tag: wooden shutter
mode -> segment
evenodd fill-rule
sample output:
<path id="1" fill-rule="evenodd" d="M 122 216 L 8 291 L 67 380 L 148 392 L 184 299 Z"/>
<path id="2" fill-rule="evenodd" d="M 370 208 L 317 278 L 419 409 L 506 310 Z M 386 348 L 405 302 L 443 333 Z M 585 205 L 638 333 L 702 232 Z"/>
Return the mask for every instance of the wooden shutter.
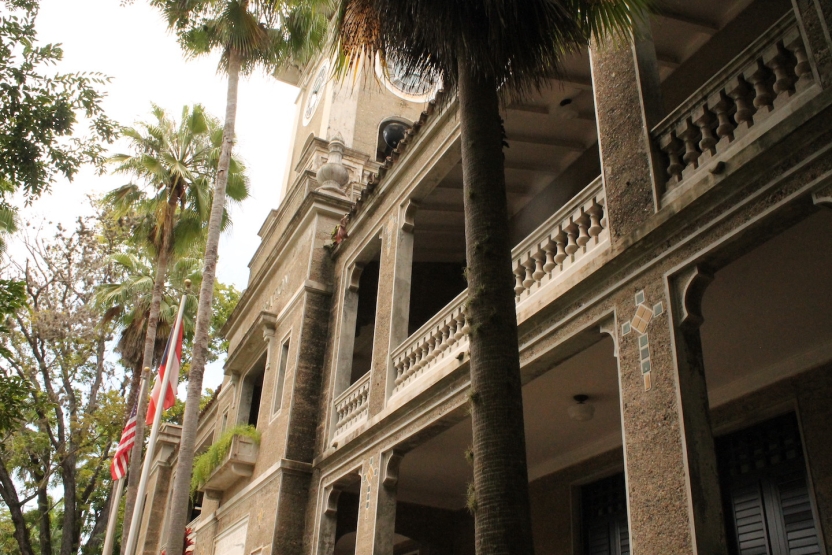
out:
<path id="1" fill-rule="evenodd" d="M 582 487 L 583 523 L 585 542 L 585 554 L 590 555 L 630 555 L 626 497 L 626 488 L 624 474 L 622 473 Z"/>
<path id="2" fill-rule="evenodd" d="M 717 447 L 728 532 L 733 552 L 739 555 L 812 555 L 820 553 L 820 545 L 806 477 L 805 464 L 796 417 L 791 414 L 776 418 L 753 427 L 718 439 Z"/>

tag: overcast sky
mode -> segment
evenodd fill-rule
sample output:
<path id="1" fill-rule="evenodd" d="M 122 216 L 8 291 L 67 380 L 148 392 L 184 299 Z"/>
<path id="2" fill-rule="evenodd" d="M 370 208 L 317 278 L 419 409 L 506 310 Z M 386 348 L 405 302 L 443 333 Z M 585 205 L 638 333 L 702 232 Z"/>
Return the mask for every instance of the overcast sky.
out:
<path id="1" fill-rule="evenodd" d="M 185 60 L 173 36 L 167 32 L 163 19 L 142 0 L 136 0 L 133 5 L 121 6 L 119 0 L 41 0 L 41 10 L 36 25 L 40 42 L 63 43 L 64 59 L 57 69 L 62 72 L 85 71 L 102 73 L 112 77 L 104 104 L 108 116 L 123 124 L 131 124 L 148 118 L 151 102 L 156 103 L 178 118 L 184 104 L 200 103 L 221 120 L 224 114 L 226 89 L 225 80 L 216 74 L 217 57 Z M 299 90 L 262 74 L 255 74 L 241 81 L 239 93 L 236 154 L 247 162 L 251 182 L 251 198 L 232 212 L 234 227 L 220 242 L 219 279 L 244 289 L 248 278 L 248 263 L 259 242 L 257 231 L 271 208 L 277 208 L 294 115 L 294 101 Z M 73 183 L 57 182 L 52 192 L 21 211 L 22 218 L 71 224 L 78 215 L 89 212 L 86 195 L 99 194 L 125 183 L 125 176 L 98 176 L 89 169 L 76 177 Z M 215 364 L 206 372 L 205 387 L 216 387 L 222 380 L 221 364 Z"/>

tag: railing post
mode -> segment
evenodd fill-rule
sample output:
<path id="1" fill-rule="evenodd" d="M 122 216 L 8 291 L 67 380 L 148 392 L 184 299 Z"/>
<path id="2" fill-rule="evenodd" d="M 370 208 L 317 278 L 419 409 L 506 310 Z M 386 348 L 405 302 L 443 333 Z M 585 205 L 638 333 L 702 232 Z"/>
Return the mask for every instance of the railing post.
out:
<path id="1" fill-rule="evenodd" d="M 591 44 L 590 57 L 603 179 L 606 190 L 608 218 L 613 246 L 620 245 L 623 239 L 641 226 L 655 212 L 665 181 L 665 173 L 650 135 L 650 129 L 661 120 L 663 110 L 656 54 L 649 28 L 645 25 L 634 42 L 629 44 Z"/>
<path id="2" fill-rule="evenodd" d="M 792 0 L 793 5 L 800 29 L 808 44 L 810 52 L 807 52 L 810 60 L 814 61 L 813 68 L 816 73 L 815 77 L 820 83 L 823 88 L 829 87 L 832 82 L 832 36 L 829 31 L 832 23 L 832 2 L 828 0 Z"/>

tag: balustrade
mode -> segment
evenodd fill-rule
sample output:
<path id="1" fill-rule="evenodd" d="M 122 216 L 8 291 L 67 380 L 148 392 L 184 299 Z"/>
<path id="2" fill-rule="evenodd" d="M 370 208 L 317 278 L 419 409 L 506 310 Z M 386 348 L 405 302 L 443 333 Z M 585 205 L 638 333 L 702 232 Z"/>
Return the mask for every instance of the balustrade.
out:
<path id="1" fill-rule="evenodd" d="M 653 129 L 652 135 L 666 159 L 669 189 L 688 177 L 770 115 L 790 101 L 794 95 L 810 86 L 814 79 L 804 43 L 797 25 L 794 13 L 790 11 L 762 36 L 754 42 Z"/>
<path id="2" fill-rule="evenodd" d="M 512 258 L 516 281 L 515 292 L 518 303 L 549 282 L 556 279 L 601 243 L 608 235 L 605 214 L 605 199 L 602 181 L 600 177 L 595 180 L 565 206 L 548 219 L 533 233 L 513 249 Z M 463 291 L 460 295 L 412 335 L 391 354 L 395 375 L 394 395 L 402 390 L 409 384 L 451 353 L 468 347 L 468 328 L 465 315 L 465 303 L 468 291 Z"/>
<path id="3" fill-rule="evenodd" d="M 367 417 L 368 411 L 370 376 L 370 372 L 368 372 L 358 380 L 340 395 L 336 399 L 334 403 L 336 423 L 335 424 L 335 436 L 339 436 L 353 428 Z"/>

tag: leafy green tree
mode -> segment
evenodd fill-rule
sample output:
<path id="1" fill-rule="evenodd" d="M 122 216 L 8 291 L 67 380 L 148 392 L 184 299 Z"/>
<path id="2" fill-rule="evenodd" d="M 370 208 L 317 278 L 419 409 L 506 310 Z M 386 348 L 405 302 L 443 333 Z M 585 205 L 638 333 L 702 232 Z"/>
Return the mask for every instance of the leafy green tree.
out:
<path id="1" fill-rule="evenodd" d="M 410 0 L 396 3 L 378 0 L 340 0 L 335 20 L 337 47 L 342 73 L 364 60 L 379 56 L 417 74 L 441 76 L 445 88 L 458 96 L 461 138 L 468 289 L 466 316 L 470 323 L 470 363 L 474 477 L 471 507 L 475 516 L 477 554 L 525 554 L 533 552 L 528 502 L 528 482 L 514 292 L 509 237 L 503 149 L 504 130 L 499 110 L 501 100 L 520 99 L 556 75 L 564 55 L 587 45 L 590 40 L 604 41 L 611 36 L 628 40 L 636 21 L 642 18 L 650 0 L 478 0 Z"/>
<path id="2" fill-rule="evenodd" d="M 231 173 L 230 167 L 235 131 L 239 77 L 259 67 L 271 72 L 281 65 L 299 61 L 310 54 L 323 38 L 325 27 L 319 13 L 310 9 L 312 2 L 292 0 L 151 0 L 151 4 L 159 8 L 167 20 L 169 27 L 176 32 L 181 46 L 188 56 L 198 56 L 217 51 L 221 54 L 219 70 L 228 76 L 226 110 L 221 150 L 204 258 L 203 280 L 200 290 L 193 354 L 178 460 L 178 471 L 174 482 L 170 511 L 170 522 L 164 543 L 170 555 L 181 555 L 181 539 L 186 523 L 190 480 L 204 369 L 207 357 L 218 248 L 227 187 Z"/>
<path id="3" fill-rule="evenodd" d="M 100 488 L 107 480 L 111 447 L 120 435 L 124 385 L 115 368 L 107 360 L 107 344 L 115 330 L 92 302 L 98 282 L 111 280 L 110 242 L 103 240 L 93 218 L 79 219 L 76 229 L 67 231 L 59 226 L 55 235 L 44 239 L 38 235 L 25 237 L 26 257 L 12 263 L 6 273 L 24 284 L 25 300 L 6 317 L 7 333 L 0 335 L 0 372 L 26 382 L 28 397 L 20 414 L 22 423 L 5 430 L 0 438 L 0 495 L 9 511 L 20 553 L 76 554 L 84 537 L 91 546 L 100 540 L 110 500 L 109 490 Z M 27 519 L 23 509 L 32 500 L 37 506 L 34 524 Z M 32 544 L 30 527 L 37 531 L 37 550 Z M 57 491 L 62 495 L 56 502 L 49 494 Z"/>
<path id="4" fill-rule="evenodd" d="M 152 111 L 153 121 L 122 129 L 122 133 L 129 141 L 131 153 L 114 155 L 108 160 L 116 165 L 115 172 L 129 175 L 137 180 L 111 191 L 103 201 L 110 207 L 111 217 L 129 222 L 135 247 L 146 249 L 153 258 L 154 276 L 150 295 L 138 298 L 143 304 L 131 302 L 130 309 L 122 310 L 130 325 L 125 327 L 120 343 L 122 355 L 138 369 L 151 367 L 158 344 L 164 345 L 164 336 L 157 338 L 165 286 L 170 263 L 204 244 L 213 193 L 211 185 L 218 173 L 223 132 L 217 120 L 204 112 L 203 106 L 184 107 L 178 123 L 159 107 L 153 104 Z M 227 196 L 237 202 L 248 197 L 248 180 L 241 160 L 226 160 Z M 130 521 L 135 503 L 140 475 L 142 441 L 136 443 L 131 455 L 126 499 L 125 518 Z M 147 405 L 147 393 L 131 393 L 131 398 L 139 398 L 137 414 L 145 414 Z M 228 215 L 223 209 L 218 217 L 221 228 L 230 224 Z M 144 421 L 139 418 L 136 429 L 137 437 L 144 437 Z M 172 322 L 170 310 L 175 311 L 178 300 L 168 307 L 167 322 Z M 144 275 L 138 284 L 150 284 Z M 143 339 L 141 351 L 137 350 L 139 337 Z M 133 383 L 137 385 L 139 376 L 134 375 Z"/>
<path id="5" fill-rule="evenodd" d="M 54 73 L 49 68 L 62 60 L 63 52 L 59 44 L 38 44 L 35 22 L 39 9 L 38 0 L 5 0 L 0 10 L 0 252 L 4 244 L 3 235 L 14 231 L 14 209 L 8 201 L 11 194 L 21 191 L 26 202 L 30 202 L 48 190 L 58 177 L 71 180 L 85 163 L 101 164 L 105 146 L 116 137 L 116 125 L 103 113 L 101 88 L 110 79 L 98 73 Z M 77 135 L 79 118 L 89 121 L 88 134 L 83 137 Z"/>

